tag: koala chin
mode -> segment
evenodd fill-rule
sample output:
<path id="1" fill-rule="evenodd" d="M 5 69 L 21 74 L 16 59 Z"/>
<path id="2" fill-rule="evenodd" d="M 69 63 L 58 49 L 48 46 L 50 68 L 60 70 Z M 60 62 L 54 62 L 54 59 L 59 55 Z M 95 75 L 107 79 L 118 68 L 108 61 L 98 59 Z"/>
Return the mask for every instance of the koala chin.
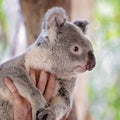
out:
<path id="1" fill-rule="evenodd" d="M 86 27 L 88 23 L 86 20 L 77 20 L 71 22 L 67 20 L 67 16 L 65 10 L 59 7 L 55 7 L 48 10 L 45 14 L 42 25 L 42 31 L 36 41 L 22 54 L 11 59 L 0 65 L 0 120 L 14 120 L 13 115 L 13 105 L 14 101 L 12 96 L 10 92 L 5 85 L 4 82 L 5 77 L 12 79 L 20 94 L 27 99 L 28 99 L 31 104 L 32 108 L 32 120 L 58 120 L 71 108 L 72 104 L 72 100 L 73 92 L 75 87 L 76 79 L 77 74 L 83 72 L 92 70 L 95 66 L 95 58 L 93 48 L 91 43 L 85 35 L 86 31 Z M 41 91 L 36 88 L 32 83 L 29 75 L 29 71 L 31 67 L 35 69 L 41 70 L 42 69 L 54 74 L 57 76 L 56 81 L 56 87 L 53 95 L 49 103 L 49 105 L 42 95 Z M 1 112 L 4 111 L 4 115 L 3 112 Z"/>

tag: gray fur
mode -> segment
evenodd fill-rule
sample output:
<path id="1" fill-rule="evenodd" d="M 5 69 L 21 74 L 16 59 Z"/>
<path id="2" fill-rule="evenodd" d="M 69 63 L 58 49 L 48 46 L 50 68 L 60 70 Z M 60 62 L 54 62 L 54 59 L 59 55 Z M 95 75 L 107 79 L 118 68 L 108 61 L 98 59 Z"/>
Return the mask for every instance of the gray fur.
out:
<path id="1" fill-rule="evenodd" d="M 71 108 L 72 102 L 72 98 L 75 85 L 76 77 L 77 73 L 81 72 L 85 72 L 87 70 L 91 70 L 95 65 L 95 58 L 93 57 L 89 60 L 88 52 L 94 56 L 92 51 L 93 51 L 92 45 L 90 41 L 86 38 L 84 34 L 87 23 L 83 21 L 71 22 L 67 22 L 67 17 L 64 9 L 57 7 L 50 9 L 46 14 L 42 26 L 42 31 L 35 43 L 28 48 L 23 54 L 16 57 L 0 65 L 0 118 L 5 118 L 1 120 L 13 120 L 13 98 L 10 92 L 5 85 L 3 79 L 7 77 L 11 78 L 19 91 L 21 95 L 29 100 L 32 106 L 32 112 L 33 120 L 58 120 Z M 56 82 L 56 87 L 53 96 L 50 101 L 49 106 L 39 90 L 33 86 L 31 80 L 29 76 L 29 71 L 30 67 L 37 69 L 43 69 L 57 75 Z M 80 70 L 76 70 L 76 66 L 78 69 Z M 4 111 L 4 114 L 1 112 Z"/>

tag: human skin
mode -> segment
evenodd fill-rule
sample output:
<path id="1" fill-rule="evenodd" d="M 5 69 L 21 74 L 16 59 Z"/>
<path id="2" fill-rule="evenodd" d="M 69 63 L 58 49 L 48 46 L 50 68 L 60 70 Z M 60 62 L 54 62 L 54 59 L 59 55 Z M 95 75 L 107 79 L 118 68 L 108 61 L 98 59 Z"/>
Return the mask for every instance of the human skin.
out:
<path id="1" fill-rule="evenodd" d="M 11 79 L 10 79 L 6 77 L 4 81 L 5 81 L 5 83 L 12 94 L 14 98 L 14 120 L 32 120 L 32 110 L 31 105 L 28 100 L 23 97 L 19 94 L 19 92 L 14 84 Z M 49 73 L 42 70 L 39 73 L 39 78 L 37 83 L 35 77 L 36 70 L 35 70 L 31 68 L 29 72 L 29 74 L 31 78 L 33 85 L 34 85 L 41 91 L 43 95 L 47 102 L 48 101 L 49 101 L 52 96 L 53 92 L 55 88 L 55 82 L 56 84 L 55 77 L 56 79 L 55 75 Z M 65 120 L 66 117 L 65 116 L 60 120 Z"/>

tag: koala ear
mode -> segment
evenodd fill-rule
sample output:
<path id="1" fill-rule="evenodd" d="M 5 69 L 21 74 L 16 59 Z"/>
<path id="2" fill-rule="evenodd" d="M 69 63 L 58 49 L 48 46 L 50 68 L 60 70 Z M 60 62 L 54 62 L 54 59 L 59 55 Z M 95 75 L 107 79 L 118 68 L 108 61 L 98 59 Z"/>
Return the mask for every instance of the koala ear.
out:
<path id="1" fill-rule="evenodd" d="M 82 31 L 85 35 L 86 32 L 86 26 L 87 26 L 89 22 L 86 20 L 75 20 L 77 21 L 73 21 L 73 24 L 77 25 Z"/>
<path id="2" fill-rule="evenodd" d="M 67 18 L 66 13 L 64 9 L 59 7 L 55 7 L 50 9 L 49 9 L 45 15 L 43 25 L 43 29 L 48 29 L 52 27 L 57 27 L 57 28 L 61 26 L 65 23 Z"/>

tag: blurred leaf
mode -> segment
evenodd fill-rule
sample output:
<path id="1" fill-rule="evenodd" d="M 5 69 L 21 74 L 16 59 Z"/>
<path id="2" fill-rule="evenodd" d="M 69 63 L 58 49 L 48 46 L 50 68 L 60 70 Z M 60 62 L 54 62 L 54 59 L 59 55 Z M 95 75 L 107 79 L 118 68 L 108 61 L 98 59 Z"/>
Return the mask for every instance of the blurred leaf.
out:
<path id="1" fill-rule="evenodd" d="M 2 26 L 5 31 L 6 29 L 6 18 L 5 13 L 3 7 L 3 0 L 0 0 L 0 23 Z"/>
<path id="2" fill-rule="evenodd" d="M 0 60 L 1 60 L 5 52 L 5 50 L 7 47 L 7 34 L 6 31 L 7 33 L 6 26 L 6 19 L 5 12 L 3 8 L 3 0 L 0 0 Z"/>

